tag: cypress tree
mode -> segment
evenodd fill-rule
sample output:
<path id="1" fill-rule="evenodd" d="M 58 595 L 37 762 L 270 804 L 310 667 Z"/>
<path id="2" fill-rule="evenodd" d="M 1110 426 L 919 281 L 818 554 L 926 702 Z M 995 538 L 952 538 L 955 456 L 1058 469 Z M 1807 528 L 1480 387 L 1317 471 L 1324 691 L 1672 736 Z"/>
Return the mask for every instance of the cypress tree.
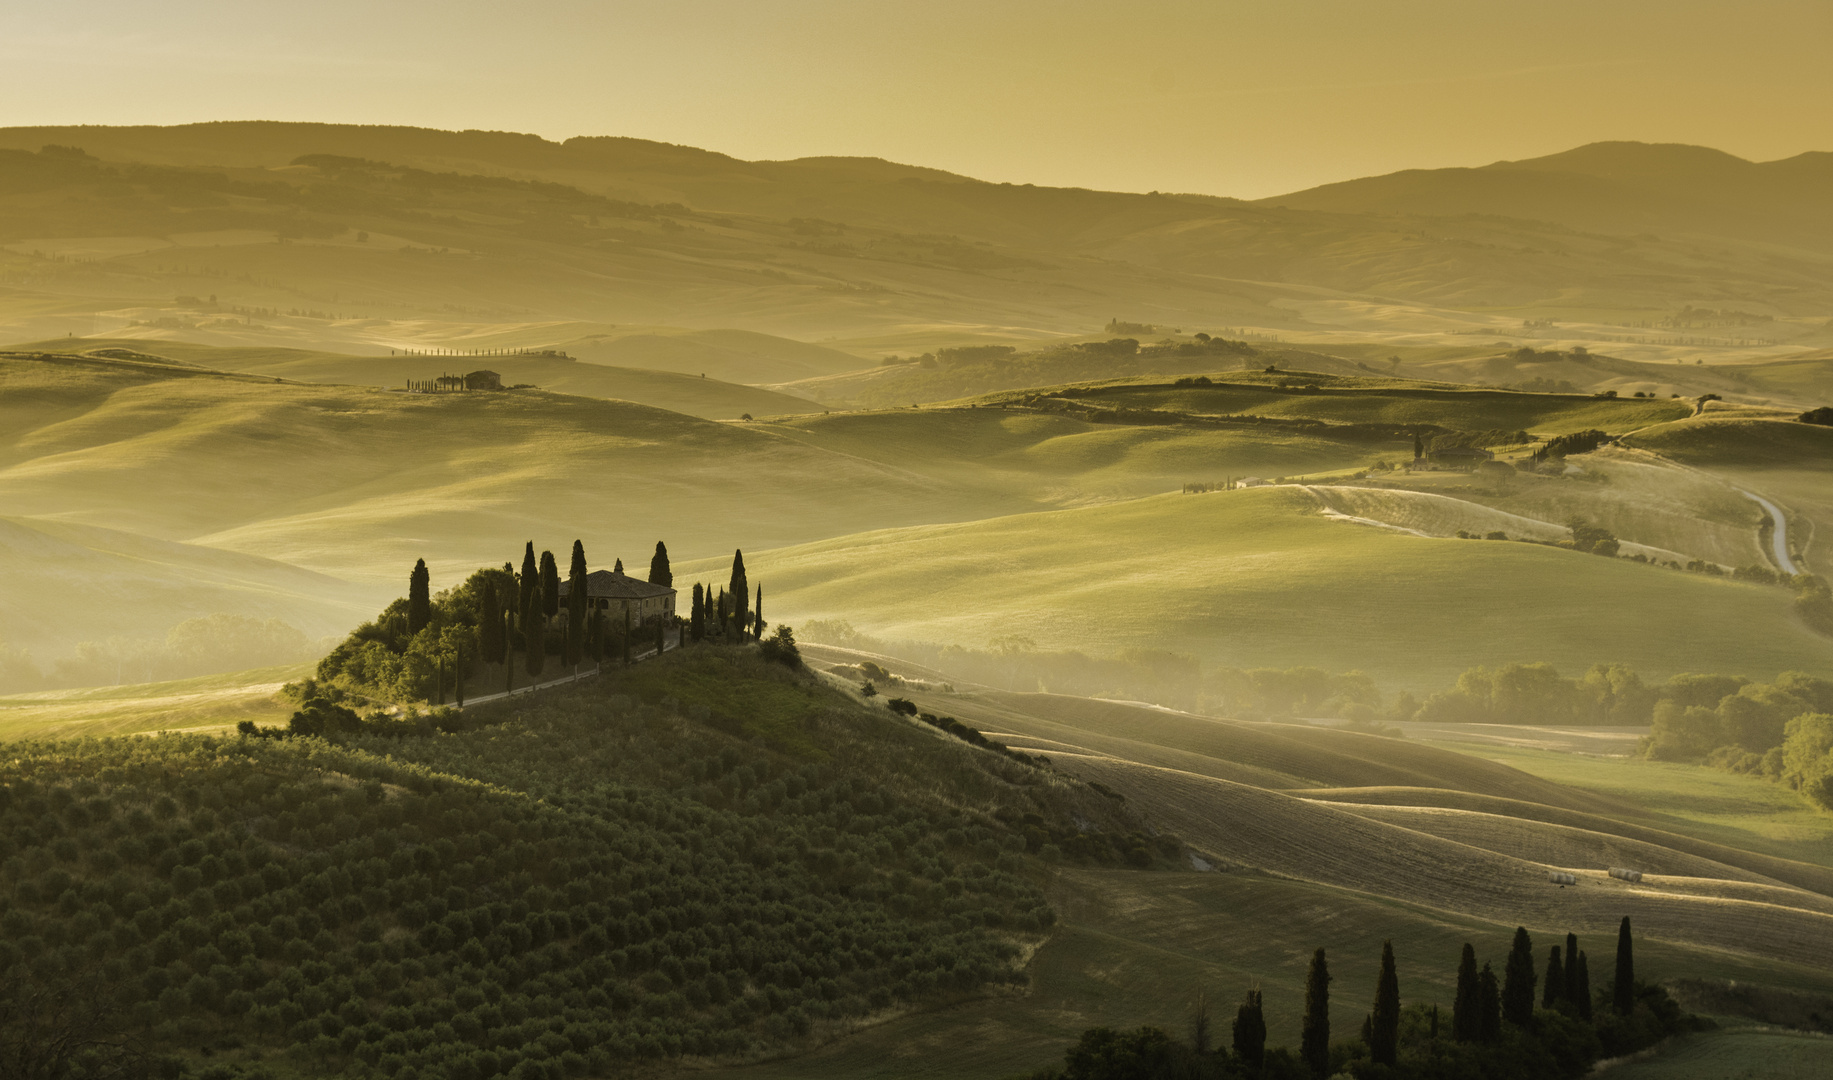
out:
<path id="1" fill-rule="evenodd" d="M 1300 1056 L 1318 1080 L 1322 1080 L 1330 1074 L 1330 1056 L 1329 985 L 1331 978 L 1328 969 L 1325 950 L 1319 947 L 1312 958 L 1306 982 L 1305 1005 L 1301 1036 Z"/>
<path id="2" fill-rule="evenodd" d="M 423 558 L 418 560 L 410 574 L 408 605 L 408 634 L 414 635 L 427 626 L 431 619 L 430 600 L 430 576 Z"/>
<path id="3" fill-rule="evenodd" d="M 481 659 L 490 664 L 503 662 L 506 643 L 502 617 L 502 607 L 497 596 L 495 582 L 487 577 L 483 584 L 479 602 L 479 630 Z"/>
<path id="4" fill-rule="evenodd" d="M 511 618 L 509 610 L 505 609 L 501 616 L 502 622 L 504 642 L 505 693 L 514 690 L 514 671 Z"/>
<path id="5" fill-rule="evenodd" d="M 693 586 L 690 614 L 690 631 L 692 640 L 696 642 L 703 640 L 705 633 L 705 590 L 699 582 Z"/>
<path id="6" fill-rule="evenodd" d="M 1424 449 L 1423 442 L 1420 435 L 1416 432 L 1414 443 L 1414 450 L 1415 460 L 1422 458 L 1424 454 Z"/>
<path id="7" fill-rule="evenodd" d="M 656 621 L 656 653 L 659 658 L 665 652 L 665 638 L 666 630 L 665 621 L 659 616 Z"/>
<path id="8" fill-rule="evenodd" d="M 1563 996 L 1575 1006 L 1579 1004 L 1581 996 L 1578 986 L 1577 958 L 1578 954 L 1578 940 L 1575 933 L 1569 932 L 1566 937 L 1564 961 L 1564 971 L 1565 983 L 1562 989 Z M 1588 997 L 1588 990 L 1583 996 Z"/>
<path id="9" fill-rule="evenodd" d="M 536 590 L 539 574 L 535 552 L 533 548 L 532 541 L 528 541 L 518 580 L 519 587 L 515 610 L 519 621 L 523 612 L 527 611 L 529 604 L 529 596 Z"/>
<path id="10" fill-rule="evenodd" d="M 613 572 L 617 574 L 624 574 L 624 568 L 620 557 L 615 562 Z"/>
<path id="11" fill-rule="evenodd" d="M 1532 1024 L 1536 976 L 1531 940 L 1525 928 L 1518 927 L 1506 962 L 1501 1002 L 1504 1017 L 1508 1022 L 1518 1026 L 1526 1026 Z"/>
<path id="12" fill-rule="evenodd" d="M 1380 971 L 1372 1013 L 1369 1045 L 1373 1063 L 1393 1066 L 1397 1060 L 1399 1022 L 1401 1009 L 1395 961 L 1391 941 L 1384 942 Z"/>
<path id="13" fill-rule="evenodd" d="M 530 596 L 528 609 L 524 612 L 523 629 L 525 644 L 525 668 L 530 677 L 538 677 L 543 673 L 545 662 L 545 623 L 540 594 L 534 591 Z"/>
<path id="14" fill-rule="evenodd" d="M 767 625 L 763 615 L 761 582 L 756 588 L 754 605 L 752 610 L 753 630 L 753 639 L 761 642 Z"/>
<path id="15" fill-rule="evenodd" d="M 585 652 L 589 597 L 587 581 L 587 568 L 582 545 L 577 539 L 574 546 L 568 584 L 567 609 L 568 613 L 565 662 L 576 669 Z"/>
<path id="16" fill-rule="evenodd" d="M 632 630 L 630 612 L 626 602 L 623 612 L 622 661 L 624 667 L 628 668 L 632 664 L 631 651 L 631 640 Z"/>
<path id="17" fill-rule="evenodd" d="M 1578 1009 L 1578 1014 L 1583 1020 L 1590 1021 L 1593 1017 L 1593 1008 L 1586 955 L 1582 950 L 1577 954 L 1574 999 Z"/>
<path id="18" fill-rule="evenodd" d="M 1243 1003 L 1239 1006 L 1232 1030 L 1233 1052 L 1254 1071 L 1260 1069 L 1264 1062 L 1266 1037 L 1267 1033 L 1260 990 L 1249 990 Z"/>
<path id="19" fill-rule="evenodd" d="M 605 635 L 606 637 L 604 613 L 595 607 L 591 612 L 590 619 L 589 654 L 595 665 L 602 665 L 606 654 Z"/>
<path id="20" fill-rule="evenodd" d="M 658 541 L 656 545 L 656 549 L 651 562 L 648 579 L 650 583 L 671 587 L 673 583 L 673 578 L 668 555 L 664 542 Z"/>
<path id="21" fill-rule="evenodd" d="M 744 639 L 744 632 L 747 622 L 747 599 L 749 592 L 749 584 L 747 579 L 741 550 L 735 550 L 729 585 L 727 591 L 731 599 L 733 622 L 736 639 L 741 644 Z"/>
<path id="22" fill-rule="evenodd" d="M 1499 1043 L 1501 1036 L 1501 1003 L 1498 982 L 1487 961 L 1479 973 L 1477 981 L 1477 1029 L 1478 1041 L 1489 1044 Z"/>
<path id="23" fill-rule="evenodd" d="M 1547 953 L 1547 983 L 1540 993 L 1540 1008 L 1554 1008 L 1561 1001 L 1565 1001 L 1565 953 L 1560 946 L 1553 946 L 1553 950 Z"/>
<path id="24" fill-rule="evenodd" d="M 559 613 L 559 581 L 556 561 L 551 551 L 543 551 L 540 558 L 539 577 L 540 612 L 548 619 L 554 618 Z"/>
<path id="25" fill-rule="evenodd" d="M 1461 1042 L 1474 1042 L 1479 1040 L 1481 1028 L 1479 1017 L 1479 979 L 1473 945 L 1466 943 L 1463 947 L 1457 974 L 1457 982 L 1453 1008 L 1452 1033 L 1455 1040 Z"/>
<path id="26" fill-rule="evenodd" d="M 1616 956 L 1615 977 L 1613 988 L 1613 1002 L 1615 1010 L 1622 1015 L 1628 1015 L 1633 1009 L 1635 998 L 1633 949 L 1630 919 L 1624 915 L 1620 925 Z"/>
<path id="27" fill-rule="evenodd" d="M 1566 983 L 1563 960 L 1563 950 L 1555 944 L 1550 950 L 1542 996 L 1542 1008 L 1553 1009 L 1566 998 Z"/>

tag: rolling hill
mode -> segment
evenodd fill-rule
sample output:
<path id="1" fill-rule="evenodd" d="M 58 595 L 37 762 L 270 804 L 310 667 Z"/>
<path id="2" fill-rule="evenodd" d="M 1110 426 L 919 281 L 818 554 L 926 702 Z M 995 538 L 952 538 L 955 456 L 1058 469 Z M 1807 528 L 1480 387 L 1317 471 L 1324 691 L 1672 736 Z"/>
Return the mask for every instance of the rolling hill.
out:
<path id="1" fill-rule="evenodd" d="M 871 522 L 902 523 L 1013 506 L 972 493 L 955 503 L 908 473 L 827 453 L 749 426 L 721 424 L 641 405 L 536 391 L 425 395 L 337 385 L 295 383 L 146 360 L 53 355 L 2 361 L 0 488 L 15 511 L 276 558 L 357 581 L 393 581 L 421 554 L 444 576 L 512 557 L 532 535 L 553 546 L 590 536 L 596 559 L 649 553 L 658 537 L 672 539 L 681 552 L 706 554 L 773 535 L 787 541 L 826 536 Z"/>
<path id="2" fill-rule="evenodd" d="M 1504 161 L 1478 168 L 1416 170 L 1341 182 L 1263 200 L 1267 204 L 1340 213 L 1379 213 L 1434 216 L 1489 215 L 1538 220 L 1589 231 L 1668 231 L 1725 237 L 1824 252 L 1833 250 L 1833 209 L 1824 195 L 1833 184 L 1833 152 L 1810 152 L 1783 160 L 1755 163 L 1715 150 L 1688 145 L 1606 141 L 1535 159 Z"/>
<path id="3" fill-rule="evenodd" d="M 707 151 L 628 139 L 545 140 L 517 134 L 309 124 L 236 123 L 157 128 L 12 128 L 0 132 L 1 283 L 15 288 L 0 314 L 19 339 L 192 321 L 173 297 L 208 297 L 259 316 L 264 343 L 344 349 L 389 342 L 434 345 L 456 324 L 470 330 L 575 322 L 764 331 L 807 339 L 918 334 L 931 348 L 971 340 L 1029 341 L 1089 332 L 1117 315 L 1177 329 L 1256 327 L 1321 336 L 1348 329 L 1383 339 L 1519 336 L 1544 316 L 1576 322 L 1574 337 L 1595 341 L 1696 308 L 1762 324 L 1709 335 L 1787 342 L 1820 330 L 1833 306 L 1833 255 L 1817 248 L 1775 252 L 1769 226 L 1796 203 L 1751 209 L 1752 227 L 1652 235 L 1644 210 L 1658 203 L 1713 225 L 1737 199 L 1793 199 L 1813 185 L 1817 159 L 1803 161 L 1800 180 L 1730 187 L 1714 196 L 1569 193 L 1571 171 L 1515 168 L 1508 177 L 1547 194 L 1549 213 L 1573 199 L 1591 209 L 1582 229 L 1524 212 L 1447 210 L 1428 196 L 1418 216 L 1398 215 L 1378 199 L 1367 209 L 1341 209 L 1323 197 L 1254 204 L 1203 196 L 1120 193 L 989 183 L 922 168 L 853 158 L 750 163 Z M 620 364 L 720 374 L 704 366 L 618 358 Z M 670 347 L 654 340 L 641 348 L 664 357 Z"/>
<path id="4" fill-rule="evenodd" d="M 1197 495 L 1163 495 L 1122 503 L 956 524 L 885 530 L 747 555 L 754 579 L 768 580 L 779 619 L 844 618 L 880 638 L 953 642 L 979 647 L 996 638 L 1020 635 L 1042 647 L 1108 655 L 1127 647 L 1168 648 L 1217 665 L 1366 671 L 1391 686 L 1443 687 L 1467 667 L 1511 661 L 1550 661 L 1570 674 L 1606 660 L 1625 662 L 1647 676 L 1700 669 L 1770 675 L 1782 670 L 1833 671 L 1833 648 L 1793 617 L 1787 590 L 1694 575 L 1529 544 L 1423 538 L 1328 518 L 1304 488 L 1288 486 Z M 681 572 L 711 574 L 712 564 L 698 564 Z"/>
<path id="5" fill-rule="evenodd" d="M 216 370 L 275 377 L 289 381 L 401 388 L 410 380 L 429 381 L 441 375 L 485 368 L 499 372 L 504 386 L 525 385 L 565 395 L 626 401 L 706 419 L 736 419 L 745 414 L 768 415 L 822 410 L 819 402 L 755 387 L 671 371 L 618 367 L 561 356 L 524 355 L 462 356 L 355 355 L 298 349 L 214 347 L 189 343 L 130 339 L 85 339 L 83 352 L 107 358 L 140 356 L 156 360 L 175 360 Z M 25 353 L 60 351 L 69 347 L 68 339 L 14 345 L 10 351 Z"/>
<path id="6" fill-rule="evenodd" d="M 6 517 L 0 525 L 0 643 L 48 660 L 84 641 L 100 642 L 112 637 L 160 636 L 179 622 L 220 612 L 260 619 L 280 618 L 314 639 L 340 633 L 375 609 L 378 590 L 267 558 L 55 519 Z"/>

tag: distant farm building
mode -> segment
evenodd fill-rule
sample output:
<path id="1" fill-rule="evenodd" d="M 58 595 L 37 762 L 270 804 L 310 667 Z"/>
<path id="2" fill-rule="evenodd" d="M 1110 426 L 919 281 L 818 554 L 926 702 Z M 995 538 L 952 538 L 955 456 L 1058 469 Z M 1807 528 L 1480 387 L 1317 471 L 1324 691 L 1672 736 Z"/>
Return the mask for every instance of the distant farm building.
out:
<path id="1" fill-rule="evenodd" d="M 1255 477 L 1244 477 L 1236 482 L 1236 486 L 1242 488 L 1248 488 L 1266 486 L 1272 486 L 1272 482 L 1263 478 Z"/>
<path id="2" fill-rule="evenodd" d="M 432 380 L 407 380 L 406 388 L 410 393 L 442 393 L 451 392 L 504 390 L 499 373 L 488 370 L 479 370 L 460 375 L 443 374 Z"/>
<path id="3" fill-rule="evenodd" d="M 633 578 L 620 571 L 598 570 L 586 576 L 587 609 L 605 612 L 613 625 L 621 624 L 627 613 L 632 626 L 643 625 L 659 618 L 673 622 L 677 592 L 672 588 Z M 563 613 L 566 609 L 565 599 L 570 595 L 570 582 L 562 581 L 559 586 Z"/>

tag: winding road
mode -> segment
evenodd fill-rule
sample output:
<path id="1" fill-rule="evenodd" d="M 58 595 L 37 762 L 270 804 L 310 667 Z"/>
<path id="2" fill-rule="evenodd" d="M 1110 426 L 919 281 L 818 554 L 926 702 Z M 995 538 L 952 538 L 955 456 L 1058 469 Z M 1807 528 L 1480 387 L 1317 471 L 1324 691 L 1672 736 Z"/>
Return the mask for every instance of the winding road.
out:
<path id="1" fill-rule="evenodd" d="M 1768 500 L 1751 492 L 1739 489 L 1741 494 L 1761 505 L 1773 521 L 1772 539 L 1776 564 L 1782 572 L 1792 575 L 1800 572 L 1790 557 L 1787 544 L 1787 527 L 1786 518 L 1780 508 Z"/>

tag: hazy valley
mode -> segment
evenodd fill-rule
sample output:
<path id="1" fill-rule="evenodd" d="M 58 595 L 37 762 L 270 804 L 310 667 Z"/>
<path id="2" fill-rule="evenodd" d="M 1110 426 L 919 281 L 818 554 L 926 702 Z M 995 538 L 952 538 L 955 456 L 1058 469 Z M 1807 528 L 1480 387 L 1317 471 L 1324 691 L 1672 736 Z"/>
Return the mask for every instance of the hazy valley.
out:
<path id="1" fill-rule="evenodd" d="M 1264 1043 L 1301 1047 L 1312 950 L 1329 948 L 1338 1014 L 1322 1060 L 1181 1057 L 1198 1076 L 1389 1076 L 1357 1031 L 1385 941 L 1400 955 L 1403 1061 L 1484 1070 L 1489 1054 L 1568 1054 L 1559 1076 L 1672 1039 L 1615 1074 L 1710 1076 L 1717 1052 L 1824 1069 L 1833 1005 L 1833 600 L 1825 538 L 1833 505 L 1833 154 L 1754 163 L 1702 148 L 1617 142 L 1477 169 L 1409 170 L 1254 201 L 1001 184 L 870 158 L 755 161 L 645 140 L 307 124 L 0 128 L 0 735 L 16 760 L 0 773 L 0 963 L 127 987 L 107 1018 L 175 1076 L 563 1077 L 687 1070 L 745 1076 L 1030 1076 L 1092 1028 L 1160 1027 L 1185 1040 L 1200 995 L 1221 1013 L 1252 985 Z M 1629 917 L 1642 996 L 1597 1020 L 1562 990 L 1494 1039 L 1450 1040 L 1461 943 L 1502 968 L 1519 925 L 1544 949 L 1579 934 L 1606 1005 L 1611 943 Z M 612 563 L 671 595 L 669 618 L 621 623 L 566 604 Z M 744 605 L 801 644 L 748 630 Z"/>

